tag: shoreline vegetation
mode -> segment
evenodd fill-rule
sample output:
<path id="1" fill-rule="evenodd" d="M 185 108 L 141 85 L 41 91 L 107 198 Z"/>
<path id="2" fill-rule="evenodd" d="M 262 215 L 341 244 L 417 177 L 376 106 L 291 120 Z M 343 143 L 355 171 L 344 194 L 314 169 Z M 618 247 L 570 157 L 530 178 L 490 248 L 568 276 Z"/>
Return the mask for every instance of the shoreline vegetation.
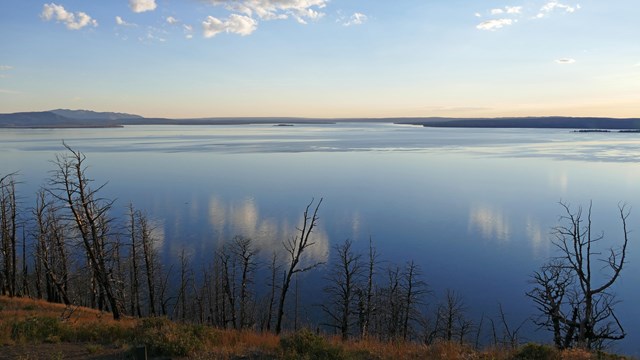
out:
<path id="1" fill-rule="evenodd" d="M 252 330 L 223 329 L 170 320 L 165 317 L 139 318 L 126 316 L 116 322 L 109 313 L 90 308 L 53 303 L 29 298 L 0 296 L 0 343 L 2 347 L 1 359 L 134 359 L 142 347 L 150 359 L 238 359 L 291 360 L 297 359 L 356 360 L 370 360 L 423 359 L 438 360 L 461 359 L 496 360 L 622 360 L 634 358 L 604 352 L 575 349 L 558 350 L 550 345 L 531 343 L 514 346 L 496 345 L 478 349 L 468 344 L 443 340 L 428 344 L 405 341 L 383 341 L 375 339 L 351 339 L 345 342 L 337 335 L 318 334 L 306 328 L 277 335 L 272 333 Z"/>
<path id="2" fill-rule="evenodd" d="M 49 111 L 35 112 L 23 112 L 7 114 L 0 114 L 0 128 L 25 129 L 60 128 L 115 128 L 134 125 L 260 125 L 291 126 L 301 124 L 315 124 L 324 125 L 353 122 L 366 123 L 386 123 L 427 127 L 468 128 L 512 128 L 557 129 L 610 130 L 626 130 L 621 132 L 640 132 L 640 118 L 575 117 L 552 116 L 542 117 L 463 118 L 427 117 L 352 118 L 307 118 L 285 117 L 223 117 L 172 119 L 168 118 L 146 118 L 138 115 L 110 112 L 98 112 L 83 110 L 74 110 L 58 109 Z"/>

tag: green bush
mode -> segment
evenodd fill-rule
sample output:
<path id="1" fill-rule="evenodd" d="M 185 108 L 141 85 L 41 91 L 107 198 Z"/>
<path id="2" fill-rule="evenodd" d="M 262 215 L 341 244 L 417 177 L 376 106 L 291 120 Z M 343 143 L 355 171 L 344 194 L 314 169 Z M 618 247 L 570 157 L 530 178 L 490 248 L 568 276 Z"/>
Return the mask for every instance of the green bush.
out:
<path id="1" fill-rule="evenodd" d="M 289 336 L 281 338 L 280 345 L 285 359 L 323 360 L 343 359 L 344 355 L 342 348 L 329 344 L 323 337 L 313 334 L 310 330 L 304 329 Z"/>
<path id="2" fill-rule="evenodd" d="M 25 320 L 15 322 L 12 326 L 11 336 L 13 340 L 25 342 L 42 342 L 57 338 L 61 331 L 62 325 L 58 319 L 49 317 L 31 317 Z"/>
<path id="3" fill-rule="evenodd" d="M 187 356 L 203 349 L 207 332 L 203 326 L 174 323 L 165 318 L 146 318 L 141 320 L 135 331 L 136 336 L 133 342 L 137 345 L 145 345 L 151 355 L 172 356 Z"/>
<path id="4" fill-rule="evenodd" d="M 560 358 L 560 357 L 556 349 L 550 346 L 533 343 L 529 343 L 519 348 L 514 357 L 515 360 L 556 360 Z"/>
<path id="5" fill-rule="evenodd" d="M 89 324 L 82 324 L 68 329 L 61 334 L 62 340 L 72 342 L 97 342 L 102 344 L 124 342 L 130 342 L 134 339 L 133 329 L 125 326 L 94 323 Z"/>

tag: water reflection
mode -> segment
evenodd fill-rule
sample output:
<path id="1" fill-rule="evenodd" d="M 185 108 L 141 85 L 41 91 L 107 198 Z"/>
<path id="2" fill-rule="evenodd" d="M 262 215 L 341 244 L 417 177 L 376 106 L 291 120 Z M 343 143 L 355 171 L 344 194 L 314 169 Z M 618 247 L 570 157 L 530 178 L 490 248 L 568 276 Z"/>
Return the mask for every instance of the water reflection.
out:
<path id="1" fill-rule="evenodd" d="M 536 218 L 531 215 L 527 215 L 525 222 L 525 227 L 526 235 L 533 250 L 533 255 L 538 258 L 540 257 L 547 256 L 549 252 L 549 248 L 551 243 L 548 235 L 550 231 L 544 230 L 540 223 Z"/>
<path id="2" fill-rule="evenodd" d="M 568 174 L 564 169 L 559 171 L 554 171 L 550 172 L 548 176 L 549 182 L 550 187 L 559 190 L 562 194 L 566 194 L 568 189 L 569 181 Z"/>
<path id="3" fill-rule="evenodd" d="M 509 221 L 503 210 L 487 204 L 477 204 L 471 206 L 469 214 L 468 229 L 469 233 L 473 233 L 478 232 L 486 240 L 490 240 L 495 239 L 501 242 L 506 242 L 510 240 L 510 235 L 511 231 Z"/>
<path id="4" fill-rule="evenodd" d="M 303 221 L 302 215 L 295 219 L 284 218 L 280 219 L 261 214 L 255 199 L 250 197 L 235 201 L 224 203 L 219 196 L 212 195 L 209 201 L 209 222 L 212 231 L 215 235 L 215 247 L 219 248 L 228 240 L 237 235 L 253 239 L 257 249 L 266 257 L 275 252 L 282 260 L 286 255 L 282 243 L 295 236 L 300 232 L 296 229 Z M 303 256 L 303 263 L 324 262 L 328 259 L 330 244 L 329 237 L 321 224 L 311 234 L 310 240 L 315 244 L 307 249 Z"/>

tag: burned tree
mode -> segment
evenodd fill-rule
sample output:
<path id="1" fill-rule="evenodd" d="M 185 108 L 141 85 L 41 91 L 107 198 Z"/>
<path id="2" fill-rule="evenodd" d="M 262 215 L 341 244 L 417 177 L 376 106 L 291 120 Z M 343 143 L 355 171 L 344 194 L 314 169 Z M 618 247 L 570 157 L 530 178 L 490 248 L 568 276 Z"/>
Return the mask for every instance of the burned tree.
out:
<path id="1" fill-rule="evenodd" d="M 561 218 L 563 224 L 556 227 L 553 232 L 555 236 L 554 244 L 557 248 L 560 255 L 547 264 L 533 276 L 534 288 L 526 294 L 536 303 L 541 314 L 536 320 L 537 325 L 554 331 L 554 342 L 559 348 L 578 347 L 589 349 L 602 348 L 607 342 L 623 339 L 626 333 L 614 310 L 616 302 L 615 294 L 610 291 L 612 287 L 619 278 L 625 262 L 628 240 L 627 220 L 629 213 L 625 206 L 619 206 L 618 211 L 622 226 L 621 243 L 620 247 L 611 247 L 606 250 L 607 256 L 603 258 L 595 258 L 603 252 L 595 247 L 604 240 L 604 233 L 594 234 L 592 230 L 592 204 L 589 205 L 585 218 L 581 208 L 573 212 L 567 204 L 561 203 L 565 213 Z"/>
<path id="2" fill-rule="evenodd" d="M 358 290 L 358 294 L 359 300 L 358 299 L 359 324 L 362 338 L 366 338 L 368 337 L 371 320 L 375 310 L 374 303 L 374 278 L 377 262 L 377 253 L 373 245 L 371 237 L 369 240 L 369 246 L 368 261 L 366 265 L 366 284 Z"/>
<path id="3" fill-rule="evenodd" d="M 242 329 L 251 326 L 253 322 L 250 318 L 249 313 L 249 308 L 252 297 L 252 293 L 251 286 L 254 281 L 254 276 L 258 265 L 256 258 L 258 254 L 258 250 L 254 247 L 252 239 L 239 236 L 235 236 L 231 246 L 231 251 L 239 263 L 240 270 L 239 299 L 239 328 Z"/>
<path id="4" fill-rule="evenodd" d="M 114 276 L 112 266 L 113 255 L 109 238 L 109 225 L 111 221 L 108 215 L 114 201 L 100 198 L 99 193 L 104 185 L 95 188 L 91 187 L 92 180 L 86 176 L 85 155 L 63 143 L 68 153 L 56 156 L 54 163 L 57 167 L 50 180 L 50 186 L 49 193 L 64 204 L 71 216 L 71 220 L 83 246 L 96 288 L 98 295 L 98 306 L 102 308 L 106 299 L 114 319 L 120 319 L 121 315 L 120 303 L 117 298 L 114 286 Z"/>
<path id="5" fill-rule="evenodd" d="M 411 332 L 410 322 L 417 320 L 420 314 L 419 306 L 423 304 L 423 298 L 428 292 L 426 283 L 421 279 L 422 273 L 419 266 L 414 261 L 410 261 L 406 265 L 402 275 L 402 280 L 401 287 L 403 291 L 403 298 L 404 302 L 402 324 L 402 338 L 406 341 Z"/>
<path id="6" fill-rule="evenodd" d="M 451 289 L 446 289 L 444 302 L 438 305 L 435 316 L 435 324 L 432 331 L 427 335 L 430 343 L 435 337 L 448 341 L 453 341 L 457 338 L 463 343 L 464 336 L 468 333 L 470 326 L 470 321 L 465 318 L 466 308 L 463 299 L 460 295 Z"/>
<path id="7" fill-rule="evenodd" d="M 350 328 L 354 321 L 353 317 L 357 314 L 357 294 L 356 290 L 361 279 L 363 267 L 360 261 L 361 256 L 353 252 L 352 247 L 352 242 L 348 239 L 342 244 L 335 245 L 336 255 L 335 262 L 331 268 L 326 279 L 329 283 L 323 290 L 327 295 L 327 302 L 322 305 L 322 310 L 329 318 L 330 322 L 325 324 L 338 330 L 343 341 L 348 339 L 350 332 Z"/>
<path id="8" fill-rule="evenodd" d="M 137 213 L 134 209 L 132 203 L 129 206 L 129 228 L 131 244 L 130 259 L 131 259 L 130 270 L 130 283 L 131 287 L 130 292 L 130 313 L 135 316 L 142 317 L 140 301 L 140 290 L 139 271 L 140 273 L 139 254 L 140 243 L 138 240 L 140 237 L 138 233 Z"/>
<path id="9" fill-rule="evenodd" d="M 10 174 L 0 178 L 0 245 L 1 259 L 3 263 L 2 273 L 0 275 L 0 289 L 1 293 L 11 296 L 17 295 L 17 241 L 16 237 L 17 227 L 17 206 L 14 174 Z"/>
<path id="10" fill-rule="evenodd" d="M 36 224 L 34 235 L 36 242 L 36 256 L 35 260 L 37 297 L 42 298 L 42 294 L 46 292 L 46 299 L 50 302 L 62 302 L 66 305 L 70 305 L 71 301 L 69 293 L 69 259 L 66 241 L 65 223 L 60 218 L 60 214 L 54 203 L 47 198 L 45 190 L 40 190 L 37 195 L 36 206 L 33 212 Z"/>
<path id="11" fill-rule="evenodd" d="M 322 262 L 315 262 L 302 268 L 300 264 L 304 251 L 316 243 L 309 239 L 317 223 L 318 219 L 317 213 L 322 202 L 322 197 L 318 202 L 311 215 L 310 211 L 314 201 L 313 199 L 306 207 L 303 213 L 303 223 L 301 228 L 296 228 L 300 233 L 284 242 L 284 248 L 288 256 L 288 266 L 285 271 L 284 278 L 281 290 L 276 321 L 276 333 L 279 334 L 282 329 L 282 321 L 284 314 L 284 310 L 286 298 L 291 282 L 293 276 L 299 273 L 308 271 L 322 264 Z"/>

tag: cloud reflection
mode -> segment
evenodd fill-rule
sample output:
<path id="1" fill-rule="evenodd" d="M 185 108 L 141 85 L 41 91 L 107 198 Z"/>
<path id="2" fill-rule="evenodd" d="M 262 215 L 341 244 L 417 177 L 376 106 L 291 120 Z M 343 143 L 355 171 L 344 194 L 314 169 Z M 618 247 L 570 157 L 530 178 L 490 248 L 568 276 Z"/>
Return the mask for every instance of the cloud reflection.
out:
<path id="1" fill-rule="evenodd" d="M 509 241 L 511 231 L 508 218 L 501 209 L 496 209 L 484 204 L 482 205 L 473 205 L 470 209 L 468 228 L 469 232 L 478 232 L 485 239 L 496 239 L 503 242 Z"/>
<path id="2" fill-rule="evenodd" d="M 558 189 L 562 194 L 566 194 L 568 188 L 569 180 L 567 172 L 564 170 L 560 172 L 550 172 L 548 176 L 549 178 L 549 185 L 554 189 Z"/>
<path id="3" fill-rule="evenodd" d="M 226 240 L 230 239 L 237 235 L 253 239 L 257 248 L 263 256 L 267 257 L 275 251 L 281 259 L 285 258 L 286 253 L 283 247 L 283 242 L 298 234 L 297 226 L 303 222 L 302 215 L 294 221 L 286 218 L 279 219 L 261 214 L 254 198 L 246 198 L 225 203 L 213 194 L 209 202 L 209 223 L 215 236 L 216 247 L 222 246 Z M 323 262 L 327 260 L 329 249 L 329 238 L 322 226 L 317 226 L 311 236 L 311 241 L 316 243 L 305 251 L 302 262 Z"/>
<path id="4" fill-rule="evenodd" d="M 550 242 L 548 236 L 548 232 L 542 229 L 543 228 L 537 220 L 531 216 L 527 216 L 526 221 L 526 233 L 532 247 L 534 256 L 539 257 L 547 256 L 549 249 Z"/>

